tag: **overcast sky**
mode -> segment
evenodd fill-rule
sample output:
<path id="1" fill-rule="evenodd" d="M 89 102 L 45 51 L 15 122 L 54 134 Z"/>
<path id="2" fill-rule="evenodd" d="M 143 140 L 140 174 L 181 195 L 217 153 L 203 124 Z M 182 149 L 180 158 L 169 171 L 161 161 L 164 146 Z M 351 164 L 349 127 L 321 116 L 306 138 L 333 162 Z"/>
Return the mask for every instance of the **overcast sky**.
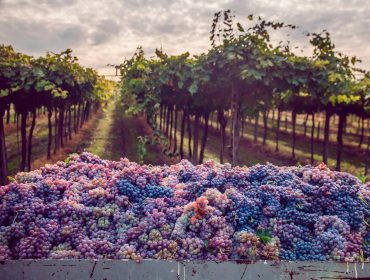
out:
<path id="1" fill-rule="evenodd" d="M 190 1 L 185 0 L 63 0 L 0 0 L 0 43 L 13 45 L 18 51 L 37 56 L 49 51 L 58 52 L 71 47 L 83 65 L 96 68 L 102 74 L 112 74 L 113 70 L 107 68 L 107 64 L 120 64 L 125 57 L 130 57 L 138 45 L 142 45 L 149 57 L 156 48 L 162 46 L 164 51 L 174 55 L 188 50 L 193 54 L 206 51 L 210 47 L 209 36 L 210 27 L 214 12 L 221 10 L 230 9 L 235 12 L 239 22 L 246 22 L 245 17 L 249 14 L 259 15 L 267 19 L 276 20 L 298 25 L 299 29 L 289 37 L 294 44 L 309 52 L 307 38 L 301 34 L 305 31 L 317 32 L 326 29 L 331 33 L 337 49 L 349 55 L 355 55 L 363 60 L 362 67 L 370 70 L 370 0 L 364 0 L 284 0 L 280 1 L 264 0 L 221 0 L 217 1 L 207 0 Z"/>

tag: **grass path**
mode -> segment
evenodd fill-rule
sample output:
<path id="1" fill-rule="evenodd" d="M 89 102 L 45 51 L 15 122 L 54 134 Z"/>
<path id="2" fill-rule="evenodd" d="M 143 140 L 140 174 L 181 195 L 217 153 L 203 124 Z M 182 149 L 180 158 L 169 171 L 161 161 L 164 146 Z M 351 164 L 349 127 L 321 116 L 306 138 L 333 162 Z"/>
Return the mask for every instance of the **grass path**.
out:
<path id="1" fill-rule="evenodd" d="M 128 116 L 124 113 L 124 109 L 121 103 L 117 101 L 114 101 L 109 103 L 106 110 L 94 129 L 94 131 L 90 145 L 85 150 L 95 154 L 105 159 L 114 160 L 118 160 L 125 157 L 132 161 L 138 162 L 139 161 L 137 141 L 138 136 L 150 136 L 153 132 L 146 122 L 144 118 L 140 117 Z M 160 146 L 152 145 L 148 145 L 147 148 L 148 152 L 144 159 L 146 164 L 168 164 L 173 163 L 174 160 L 164 155 Z"/>

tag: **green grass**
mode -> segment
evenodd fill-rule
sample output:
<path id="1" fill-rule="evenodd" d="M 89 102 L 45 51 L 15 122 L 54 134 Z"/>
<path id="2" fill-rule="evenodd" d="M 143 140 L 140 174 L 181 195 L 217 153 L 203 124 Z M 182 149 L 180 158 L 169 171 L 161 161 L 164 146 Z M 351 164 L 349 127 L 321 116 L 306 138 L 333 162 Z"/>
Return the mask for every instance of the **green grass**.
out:
<path id="1" fill-rule="evenodd" d="M 348 119 L 346 133 L 343 137 L 344 144 L 351 147 L 358 148 L 358 144 L 360 136 L 357 132 L 360 124 L 355 122 L 350 123 L 351 118 L 349 116 Z M 337 132 L 338 122 L 337 124 L 338 117 L 332 117 L 330 123 L 330 135 L 329 139 L 334 145 L 336 142 Z M 315 126 L 315 138 L 317 131 L 318 121 L 320 121 L 320 136 L 319 140 L 323 141 L 324 135 L 324 123 L 325 117 L 323 116 L 316 115 Z M 291 113 L 287 113 L 283 112 L 281 118 L 281 129 L 285 131 L 285 116 L 287 115 L 288 119 L 287 132 L 292 133 Z M 296 133 L 303 135 L 304 131 L 303 121 L 304 122 L 305 115 L 297 115 Z M 367 145 L 368 137 L 370 137 L 369 130 L 367 127 L 367 122 L 365 122 L 364 141 L 362 145 L 362 149 L 366 151 Z M 277 112 L 275 112 L 275 121 L 272 120 L 272 113 L 270 113 L 268 120 L 268 127 L 276 127 Z M 312 123 L 311 116 L 309 116 L 307 124 L 307 136 L 310 132 Z M 263 120 L 261 116 L 259 119 L 259 125 L 262 126 L 263 124 Z"/>
<path id="2" fill-rule="evenodd" d="M 36 122 L 32 142 L 32 155 L 31 159 L 32 161 L 31 168 L 37 168 L 41 163 L 46 164 L 48 133 L 47 117 L 45 115 L 41 115 L 36 118 Z M 12 175 L 16 174 L 19 170 L 21 158 L 21 143 L 20 134 L 18 137 L 16 129 L 13 126 L 6 135 L 7 157 L 9 174 Z M 91 133 L 85 129 L 80 129 L 78 138 L 74 133 L 72 139 L 65 142 L 65 149 L 61 150 L 58 150 L 57 155 L 52 154 L 52 157 L 56 160 L 68 155 L 68 153 L 80 152 L 84 150 L 84 148 L 90 144 Z M 27 125 L 27 142 L 28 140 L 28 136 L 31 120 L 29 117 Z M 54 132 L 54 122 L 53 124 L 53 134 Z M 54 141 L 51 149 L 53 150 Z M 53 142 L 54 140 L 54 134 L 53 136 Z M 76 139 L 82 139 L 80 141 Z M 35 162 L 37 162 L 35 167 Z"/>
<path id="3" fill-rule="evenodd" d="M 32 159 L 38 158 L 42 156 L 46 156 L 46 148 L 48 136 L 47 118 L 41 116 L 37 118 L 32 141 Z M 8 163 L 8 172 L 12 175 L 18 172 L 19 167 L 21 159 L 21 146 L 20 131 L 18 138 L 16 131 L 6 134 L 7 159 Z M 27 125 L 27 142 L 28 140 L 28 134 L 31 121 L 29 117 Z"/>
<path id="4" fill-rule="evenodd" d="M 264 163 L 269 162 L 278 165 L 284 165 L 309 164 L 310 160 L 310 141 L 309 137 L 310 129 L 308 126 L 307 137 L 299 136 L 296 142 L 296 158 L 294 161 L 291 157 L 292 138 L 288 130 L 286 133 L 283 125 L 281 129 L 279 145 L 280 151 L 275 153 L 275 132 L 270 126 L 268 130 L 266 145 L 264 146 L 261 144 L 263 131 L 262 123 L 259 121 L 258 136 L 258 144 L 253 143 L 253 138 L 254 125 L 245 123 L 244 128 L 244 134 L 240 143 L 239 158 L 239 164 L 250 166 L 259 163 Z M 342 170 L 349 172 L 357 176 L 364 174 L 364 167 L 367 161 L 369 165 L 369 159 L 361 154 L 359 149 L 354 150 L 351 146 L 347 145 L 343 150 Z M 205 159 L 212 159 L 218 162 L 221 139 L 215 122 L 211 122 L 205 152 Z M 315 142 L 314 149 L 314 158 L 316 165 L 322 161 L 322 142 Z M 329 167 L 335 168 L 336 147 L 332 143 L 329 147 Z M 231 158 L 226 148 L 223 156 L 225 162 L 231 162 Z M 188 139 L 186 132 L 184 140 L 184 144 L 185 156 L 188 157 L 187 152 Z M 177 131 L 178 143 L 180 142 L 180 128 L 181 124 L 179 122 Z M 299 132 L 303 133 L 303 127 L 297 126 Z M 230 128 L 228 125 L 227 130 L 227 135 L 230 135 Z M 226 140 L 226 145 L 228 145 L 229 137 L 227 136 Z M 202 137 L 202 128 L 201 130 L 200 137 Z"/>
<path id="5" fill-rule="evenodd" d="M 270 162 L 277 165 L 284 165 L 289 163 L 278 158 L 270 158 L 264 151 L 260 149 L 256 149 L 254 145 L 251 146 L 246 144 L 246 140 L 242 139 L 240 147 L 239 160 L 240 165 L 245 165 L 250 166 L 259 163 L 263 163 Z M 209 129 L 205 151 L 204 156 L 204 160 L 213 160 L 219 163 L 219 157 L 221 142 L 219 133 L 215 129 L 210 126 Z M 187 133 L 185 133 L 184 140 L 184 150 L 185 158 L 188 158 L 188 147 L 189 139 Z M 231 158 L 226 148 L 225 150 L 224 155 L 224 162 L 231 162 Z M 177 138 L 177 142 L 179 146 L 181 133 L 180 134 L 181 124 L 180 122 L 178 125 Z M 226 147 L 228 144 L 228 136 L 226 139 Z M 203 136 L 202 131 L 200 134 L 200 140 Z"/>
<path id="6" fill-rule="evenodd" d="M 100 118 L 92 121 L 91 125 L 84 125 L 84 129 L 79 131 L 78 137 L 73 136 L 72 141 L 66 142 L 66 147 L 63 151 L 59 150 L 55 158 L 60 160 L 65 154 L 65 158 L 70 153 L 86 151 L 96 154 L 104 159 L 117 160 L 123 157 L 127 157 L 131 161 L 138 161 L 138 136 L 151 136 L 151 130 L 143 118 L 130 116 L 126 115 L 122 104 L 116 100 L 112 100 L 99 116 Z M 32 144 L 32 160 L 38 161 L 35 165 L 41 166 L 46 163 L 46 158 L 48 135 L 47 116 L 41 115 L 36 118 L 36 122 Z M 21 159 L 21 146 L 20 131 L 18 137 L 16 127 L 11 123 L 6 129 L 7 160 L 9 173 L 10 177 L 18 172 Z M 162 152 L 162 148 L 157 145 L 148 145 L 145 159 L 145 163 L 158 164 L 172 163 L 174 160 L 166 156 Z M 31 119 L 29 117 L 27 125 L 27 141 Z"/>
<path id="7" fill-rule="evenodd" d="M 143 117 L 135 117 L 126 115 L 122 104 L 116 100 L 111 100 L 101 116 L 94 124 L 93 128 L 82 132 L 83 134 L 76 147 L 69 147 L 74 152 L 89 151 L 105 159 L 118 160 L 122 157 L 126 157 L 132 161 L 138 161 L 138 136 L 145 136 L 150 137 L 151 131 Z M 285 117 L 282 117 L 279 152 L 275 153 L 275 130 L 277 113 L 274 123 L 270 114 L 268 121 L 269 126 L 266 146 L 262 146 L 263 123 L 260 117 L 258 132 L 259 140 L 258 144 L 253 143 L 253 137 L 254 123 L 244 123 L 244 136 L 240 143 L 239 160 L 240 165 L 250 166 L 259 163 L 270 162 L 277 165 L 294 165 L 298 163 L 305 164 L 309 163 L 310 155 L 310 122 L 308 123 L 307 138 L 303 138 L 303 116 L 299 115 L 297 125 L 296 160 L 291 160 L 291 124 L 288 122 L 288 129 L 285 133 L 284 125 Z M 370 157 L 366 156 L 366 149 L 358 149 L 356 142 L 358 135 L 353 134 L 356 130 L 356 124 L 349 125 L 351 134 L 347 134 L 345 138 L 345 145 L 343 153 L 342 170 L 358 176 L 363 175 L 365 163 L 370 164 Z M 48 133 L 46 116 L 42 115 L 37 118 L 33 141 L 33 150 L 32 159 L 38 159 L 46 157 L 46 149 Z M 15 174 L 18 170 L 20 159 L 20 144 L 17 139 L 17 134 L 13 126 L 6 135 L 9 174 Z M 218 162 L 220 146 L 220 135 L 216 128 L 216 122 L 211 122 L 205 153 L 205 159 L 212 159 Z M 177 161 L 178 157 L 171 158 L 163 154 L 161 146 L 148 144 L 147 148 L 148 152 L 144 160 L 147 164 L 168 164 Z M 322 159 L 322 140 L 315 140 L 314 157 L 316 163 L 320 163 Z M 329 144 L 329 166 L 334 169 L 336 152 L 335 142 Z M 187 157 L 188 138 L 185 132 L 184 145 L 185 154 Z M 224 154 L 225 163 L 232 161 L 226 148 Z M 181 118 L 179 117 L 177 136 L 179 146 L 180 140 L 180 127 Z M 332 141 L 335 141 L 335 129 L 333 124 Z M 321 139 L 323 136 L 323 122 L 321 122 Z M 228 136 L 230 132 L 229 125 L 227 131 Z M 227 136 L 226 146 L 229 140 Z M 201 130 L 200 141 L 202 136 Z"/>
<path id="8" fill-rule="evenodd" d="M 349 146 L 343 148 L 342 159 L 342 170 L 349 172 L 357 176 L 363 174 L 366 163 L 369 164 L 369 159 L 361 153 L 359 149 L 355 149 Z M 308 164 L 310 160 L 310 139 L 308 138 L 299 137 L 296 142 L 296 162 L 299 162 L 303 164 Z M 291 157 L 292 137 L 290 134 L 283 131 L 280 135 L 279 147 L 281 151 L 275 156 Z M 269 149 L 274 155 L 275 143 L 275 131 L 270 128 L 268 130 L 266 146 L 264 149 Z M 329 155 L 328 166 L 335 169 L 336 159 L 336 146 L 332 142 L 329 146 Z M 314 143 L 314 159 L 316 163 L 322 162 L 322 142 L 320 141 Z M 254 126 L 248 123 L 245 127 L 245 136 L 252 142 Z M 259 141 L 262 142 L 263 127 L 260 125 L 258 130 L 259 134 Z"/>
<path id="9" fill-rule="evenodd" d="M 103 158 L 112 158 L 109 140 L 113 137 L 110 135 L 111 129 L 113 122 L 113 116 L 114 102 L 110 102 L 107 107 L 104 109 L 102 118 L 99 121 L 97 125 L 92 133 L 92 140 L 85 149 L 87 151 L 97 155 Z"/>
<path id="10" fill-rule="evenodd" d="M 132 161 L 138 162 L 139 158 L 138 151 L 138 136 L 151 136 L 151 131 L 143 118 L 130 116 L 126 115 L 122 104 L 117 100 L 112 100 L 109 104 L 101 119 L 99 121 L 93 134 L 91 143 L 85 150 L 95 154 L 105 159 L 114 160 L 118 160 L 125 157 Z M 147 145 L 147 153 L 144 159 L 145 163 L 150 164 L 161 164 L 170 162 L 172 161 L 161 152 L 161 147 L 154 145 Z"/>

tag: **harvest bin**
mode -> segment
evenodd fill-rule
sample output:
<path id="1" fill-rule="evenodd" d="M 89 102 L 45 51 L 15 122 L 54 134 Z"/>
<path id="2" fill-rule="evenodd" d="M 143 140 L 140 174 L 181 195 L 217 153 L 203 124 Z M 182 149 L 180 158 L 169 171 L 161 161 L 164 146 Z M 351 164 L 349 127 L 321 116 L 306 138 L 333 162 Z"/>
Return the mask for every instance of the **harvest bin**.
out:
<path id="1" fill-rule="evenodd" d="M 0 262 L 0 280 L 6 280 L 29 279 L 35 280 L 52 279 L 76 279 L 81 280 L 85 279 L 106 280 L 116 279 L 139 280 L 144 279 L 165 280 L 208 279 L 221 280 L 236 279 L 240 280 L 247 279 L 259 279 L 264 280 L 283 279 L 291 280 L 296 279 L 370 279 L 370 263 L 341 263 L 329 261 L 327 262 L 311 262 L 303 261 L 293 262 L 281 261 L 277 262 L 267 261 L 259 261 L 254 263 L 250 263 L 243 261 L 230 261 L 217 263 L 213 261 L 179 261 L 157 260 L 144 260 L 139 263 L 128 260 L 10 260 Z"/>

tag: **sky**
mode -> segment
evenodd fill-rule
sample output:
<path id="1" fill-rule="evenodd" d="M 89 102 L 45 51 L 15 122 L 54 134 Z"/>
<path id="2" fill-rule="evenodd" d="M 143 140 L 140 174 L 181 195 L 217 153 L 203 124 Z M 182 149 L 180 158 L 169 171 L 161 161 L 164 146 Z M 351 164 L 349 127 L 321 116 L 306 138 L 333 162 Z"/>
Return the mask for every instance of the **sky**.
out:
<path id="1" fill-rule="evenodd" d="M 114 69 L 106 65 L 111 64 L 118 65 L 131 56 L 139 45 L 143 47 L 148 57 L 152 56 L 156 48 L 161 48 L 169 54 L 179 54 L 188 50 L 191 54 L 198 54 L 210 48 L 209 34 L 213 16 L 216 11 L 229 9 L 235 12 L 237 22 L 247 23 L 246 17 L 251 14 L 270 20 L 275 20 L 297 25 L 299 29 L 289 34 L 278 34 L 274 40 L 290 40 L 292 45 L 301 48 L 304 54 L 310 54 L 308 39 L 302 32 L 319 32 L 325 29 L 329 31 L 338 50 L 346 54 L 359 57 L 362 61 L 361 67 L 370 70 L 370 0 L 308 0 L 304 1 L 294 0 L 221 0 L 215 1 L 207 0 L 190 1 L 186 0 L 58 0 L 0 0 L 0 44 L 11 44 L 17 50 L 37 57 L 48 51 L 59 52 L 71 47 L 82 65 L 95 68 L 102 74 L 114 74 Z"/>

